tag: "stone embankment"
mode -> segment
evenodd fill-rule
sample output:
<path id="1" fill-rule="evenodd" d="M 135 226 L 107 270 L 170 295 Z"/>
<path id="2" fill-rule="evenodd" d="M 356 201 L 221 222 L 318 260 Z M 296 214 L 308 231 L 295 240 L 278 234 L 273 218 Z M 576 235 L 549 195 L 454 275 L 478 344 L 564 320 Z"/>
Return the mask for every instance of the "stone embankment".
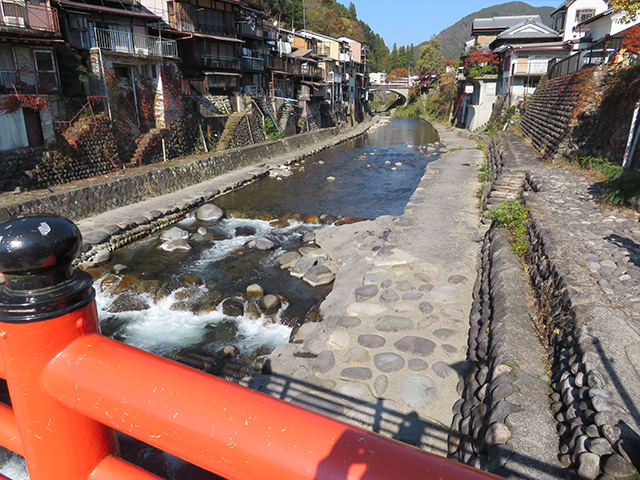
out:
<path id="1" fill-rule="evenodd" d="M 379 120 L 375 119 L 343 133 L 334 128 L 321 130 L 258 145 L 222 152 L 189 157 L 183 161 L 138 168 L 135 172 L 127 171 L 43 191 L 0 195 L 0 221 L 19 214 L 39 212 L 54 212 L 77 221 L 85 242 L 80 261 L 104 260 L 111 251 L 158 231 L 181 220 L 188 213 L 219 195 L 262 177 L 309 156 L 363 134 Z"/>

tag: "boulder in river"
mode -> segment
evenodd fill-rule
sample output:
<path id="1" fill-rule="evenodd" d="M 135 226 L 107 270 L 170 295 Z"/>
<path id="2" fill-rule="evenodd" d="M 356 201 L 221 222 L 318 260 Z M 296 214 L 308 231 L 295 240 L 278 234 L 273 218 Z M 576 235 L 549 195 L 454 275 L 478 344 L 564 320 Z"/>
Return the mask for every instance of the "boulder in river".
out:
<path id="1" fill-rule="evenodd" d="M 251 284 L 253 285 L 249 285 L 246 289 L 246 293 L 248 297 L 261 297 L 264 295 L 264 291 L 262 287 L 260 285 L 256 284 Z"/>
<path id="2" fill-rule="evenodd" d="M 287 252 L 280 257 L 278 261 L 281 269 L 288 269 L 293 268 L 301 257 L 300 253 L 294 252 Z"/>
<path id="3" fill-rule="evenodd" d="M 189 236 L 188 232 L 178 227 L 173 227 L 163 231 L 160 235 L 160 239 L 164 241 L 177 240 L 181 239 L 186 240 Z"/>
<path id="4" fill-rule="evenodd" d="M 247 243 L 246 247 L 252 248 L 263 251 L 270 250 L 275 248 L 275 244 L 270 240 L 266 238 L 262 237 L 257 237 Z"/>
<path id="5" fill-rule="evenodd" d="M 295 265 L 290 271 L 291 275 L 297 278 L 303 278 L 307 271 L 311 268 L 317 264 L 317 259 L 309 257 L 302 257 L 297 261 Z"/>
<path id="6" fill-rule="evenodd" d="M 244 315 L 244 304 L 240 301 L 236 299 L 232 298 L 228 298 L 222 302 L 222 310 L 224 315 L 231 317 L 239 317 Z"/>
<path id="7" fill-rule="evenodd" d="M 315 247 L 302 247 L 298 249 L 298 253 L 304 257 L 308 257 L 316 259 L 319 261 L 325 261 L 329 259 L 329 255 L 323 250 L 319 248 Z"/>
<path id="8" fill-rule="evenodd" d="M 281 300 L 275 295 L 269 294 L 260 298 L 259 302 L 259 306 L 261 310 L 264 314 L 269 315 L 273 314 L 277 312 L 281 306 Z"/>
<path id="9" fill-rule="evenodd" d="M 170 240 L 166 241 L 157 248 L 169 252 L 180 250 L 185 251 L 191 250 L 191 247 L 187 241 L 183 239 L 178 239 L 174 240 Z"/>
<path id="10" fill-rule="evenodd" d="M 198 208 L 196 215 L 197 219 L 202 221 L 211 222 L 218 222 L 224 215 L 223 210 L 216 206 L 212 204 L 205 204 Z"/>
<path id="11" fill-rule="evenodd" d="M 251 236 L 256 234 L 256 230 L 254 227 L 248 226 L 240 226 L 242 227 L 237 227 L 235 230 L 235 235 L 238 236 Z"/>
<path id="12" fill-rule="evenodd" d="M 326 265 L 317 265 L 310 268 L 304 275 L 303 280 L 309 284 L 314 287 L 331 283 L 335 279 L 335 275 L 331 271 Z"/>

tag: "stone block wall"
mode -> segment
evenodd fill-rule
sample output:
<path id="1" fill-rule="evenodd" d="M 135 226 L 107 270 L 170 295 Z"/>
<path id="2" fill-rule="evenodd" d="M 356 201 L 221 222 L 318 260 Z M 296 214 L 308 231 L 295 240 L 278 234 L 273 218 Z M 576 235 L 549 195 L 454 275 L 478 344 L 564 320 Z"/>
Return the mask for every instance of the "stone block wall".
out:
<path id="1" fill-rule="evenodd" d="M 506 231 L 491 227 L 485 236 L 479 273 L 474 289 L 474 300 L 470 316 L 470 325 L 467 356 L 471 367 L 458 386 L 462 397 L 453 407 L 454 416 L 449 437 L 449 457 L 481 469 L 509 478 L 553 479 L 562 477 L 561 467 L 557 459 L 557 444 L 553 419 L 548 407 L 548 383 L 542 349 L 530 315 L 525 283 L 513 280 L 522 276 L 520 262 L 511 251 Z"/>
<path id="2" fill-rule="evenodd" d="M 575 75 L 565 77 L 561 77 L 550 80 L 545 77 L 540 83 L 527 109 L 521 124 L 522 131 L 525 136 L 531 139 L 533 146 L 546 157 L 571 153 L 572 149 L 568 146 L 572 133 L 572 118 L 578 102 L 579 95 L 580 77 Z"/>
<path id="3" fill-rule="evenodd" d="M 51 212 L 64 215 L 73 220 L 83 218 L 121 206 L 141 201 L 154 196 L 178 190 L 235 169 L 259 163 L 273 157 L 302 149 L 308 146 L 328 140 L 339 132 L 334 129 L 325 129 L 275 141 L 267 142 L 233 150 L 194 156 L 188 161 L 171 165 L 157 164 L 141 168 L 139 173 L 119 178 L 110 177 L 96 180 L 92 185 L 69 189 L 57 194 L 40 195 L 33 199 L 25 202 L 20 202 L 18 198 L 0 209 L 0 220 L 25 213 L 40 212 Z"/>
<path id="4" fill-rule="evenodd" d="M 634 107 L 640 94 L 640 86 L 637 81 L 640 70 L 640 66 L 614 68 L 607 64 L 606 66 L 588 68 L 570 75 L 549 80 L 544 77 L 527 107 L 520 126 L 524 136 L 531 139 L 533 145 L 545 158 L 567 157 L 579 151 L 595 157 L 603 156 L 611 162 L 621 165 L 629 133 Z M 632 165 L 636 170 L 640 165 L 640 150 L 637 150 Z"/>
<path id="5" fill-rule="evenodd" d="M 3 174 L 0 178 L 0 192 L 5 191 L 12 191 L 18 187 L 22 188 L 24 183 L 23 179 L 25 171 L 32 170 L 37 164 L 41 160 L 44 149 L 38 148 L 36 149 L 19 149 L 4 151 L 2 153 L 2 164 Z"/>
<path id="6" fill-rule="evenodd" d="M 38 189 L 66 183 L 77 180 L 102 175 L 110 172 L 118 166 L 118 158 L 116 144 L 109 120 L 103 116 L 97 116 L 94 121 L 89 117 L 79 122 L 66 132 L 56 149 L 44 153 L 40 159 L 34 167 L 25 171 L 19 182 L 26 189 Z"/>

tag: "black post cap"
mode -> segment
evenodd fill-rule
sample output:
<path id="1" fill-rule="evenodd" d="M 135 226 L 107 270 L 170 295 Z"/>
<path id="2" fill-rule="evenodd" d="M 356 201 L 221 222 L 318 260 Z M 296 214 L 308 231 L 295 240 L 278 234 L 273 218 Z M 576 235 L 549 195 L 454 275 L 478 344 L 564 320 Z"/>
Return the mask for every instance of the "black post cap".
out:
<path id="1" fill-rule="evenodd" d="M 81 249 L 82 239 L 79 229 L 69 219 L 47 214 L 31 214 L 17 217 L 0 224 L 0 271 L 5 275 L 5 285 L 0 287 L 0 321 L 20 322 L 27 321 L 37 321 L 62 315 L 87 304 L 93 299 L 92 278 L 84 272 L 73 272 L 71 264 Z"/>

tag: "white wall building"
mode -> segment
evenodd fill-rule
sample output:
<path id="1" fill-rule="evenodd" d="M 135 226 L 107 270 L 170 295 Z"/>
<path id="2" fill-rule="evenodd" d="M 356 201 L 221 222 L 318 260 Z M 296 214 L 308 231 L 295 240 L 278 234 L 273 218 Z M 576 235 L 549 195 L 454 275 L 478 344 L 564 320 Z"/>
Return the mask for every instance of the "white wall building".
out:
<path id="1" fill-rule="evenodd" d="M 604 12 L 609 8 L 605 0 L 566 0 L 551 14 L 553 25 L 553 29 L 562 34 L 562 42 L 572 42 L 574 45 L 574 49 L 579 49 L 579 45 L 581 38 L 585 36 L 585 31 L 578 26 L 580 24 L 591 18 Z"/>

